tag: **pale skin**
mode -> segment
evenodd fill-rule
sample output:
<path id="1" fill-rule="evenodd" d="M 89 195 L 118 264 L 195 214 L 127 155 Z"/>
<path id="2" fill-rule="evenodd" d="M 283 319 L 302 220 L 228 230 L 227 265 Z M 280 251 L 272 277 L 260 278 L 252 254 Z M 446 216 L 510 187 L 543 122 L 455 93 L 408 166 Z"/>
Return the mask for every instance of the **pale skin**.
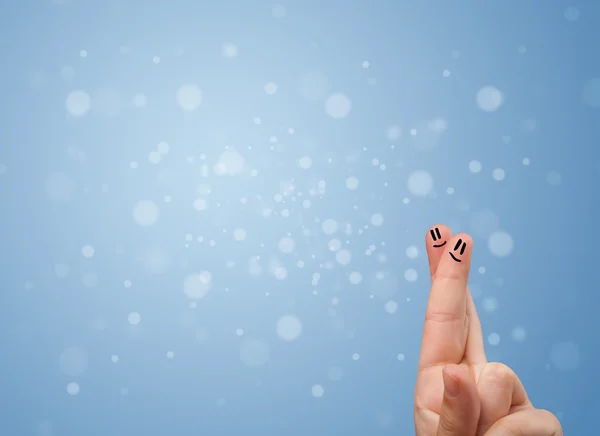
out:
<path id="1" fill-rule="evenodd" d="M 467 286 L 473 242 L 469 235 L 462 233 L 453 236 L 450 229 L 443 225 L 435 225 L 427 232 L 426 241 L 432 284 L 426 311 L 417 381 L 415 389 L 414 410 L 416 436 L 563 436 L 561 424 L 552 413 L 534 407 L 517 375 L 506 365 L 487 361 L 481 326 L 472 297 Z"/>

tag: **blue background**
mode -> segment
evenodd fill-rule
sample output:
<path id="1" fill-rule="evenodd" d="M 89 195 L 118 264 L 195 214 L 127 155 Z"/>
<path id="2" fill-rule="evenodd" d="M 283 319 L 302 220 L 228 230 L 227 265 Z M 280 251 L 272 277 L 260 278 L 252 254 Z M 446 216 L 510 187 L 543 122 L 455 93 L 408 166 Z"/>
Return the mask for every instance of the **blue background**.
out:
<path id="1" fill-rule="evenodd" d="M 482 320 L 489 358 L 510 364 L 522 379 L 534 404 L 558 414 L 568 435 L 595 433 L 599 400 L 597 313 L 599 132 L 600 126 L 600 3 L 551 1 L 288 1 L 279 6 L 259 1 L 31 0 L 0 5 L 0 196 L 1 202 L 0 433 L 8 435 L 374 435 L 411 435 L 413 431 L 412 398 L 429 277 L 423 239 L 428 226 L 441 222 L 474 235 L 475 245 L 470 284 Z M 209 292 L 194 303 L 184 291 L 186 276 L 210 272 Z M 189 111 L 178 105 L 178 88 L 191 83 L 203 91 L 200 105 Z M 215 166 L 226 149 L 243 158 L 243 167 L 223 176 Z M 502 102 L 482 111 L 476 95 L 487 85 Z M 352 109 L 325 103 L 332 93 L 344 93 Z M 337 221 L 337 234 L 324 234 L 323 220 Z M 411 173 L 426 170 L 434 185 L 413 179 Z M 148 155 L 163 141 L 169 144 L 168 153 Z M 279 318 L 292 314 L 290 325 L 277 328 Z M 346 187 L 348 176 L 359 179 L 357 190 Z M 197 197 L 206 201 L 204 211 L 193 207 Z M 374 213 L 383 216 L 383 225 L 371 224 Z"/>

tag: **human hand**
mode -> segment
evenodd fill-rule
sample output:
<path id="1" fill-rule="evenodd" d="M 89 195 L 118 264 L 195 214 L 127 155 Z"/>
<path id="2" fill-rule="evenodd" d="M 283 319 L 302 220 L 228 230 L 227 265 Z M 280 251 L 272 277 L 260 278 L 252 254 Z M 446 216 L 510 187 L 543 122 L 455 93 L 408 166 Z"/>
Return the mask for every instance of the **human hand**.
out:
<path id="1" fill-rule="evenodd" d="M 481 326 L 472 297 L 467 286 L 473 241 L 468 234 L 458 234 L 453 237 L 450 228 L 438 224 L 427 231 L 426 242 L 432 284 L 426 312 L 415 393 L 415 406 L 414 415 L 416 436 L 563 436 L 562 428 L 556 417 L 548 411 L 536 409 L 530 401 L 520 380 L 508 366 L 499 363 L 487 362 Z"/>

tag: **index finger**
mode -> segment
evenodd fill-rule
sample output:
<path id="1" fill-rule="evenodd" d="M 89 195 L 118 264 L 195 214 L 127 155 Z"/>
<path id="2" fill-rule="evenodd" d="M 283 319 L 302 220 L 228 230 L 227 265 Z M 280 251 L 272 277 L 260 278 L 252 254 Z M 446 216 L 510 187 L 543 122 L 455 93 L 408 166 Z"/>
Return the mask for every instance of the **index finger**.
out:
<path id="1" fill-rule="evenodd" d="M 452 363 L 457 364 L 461 362 L 465 353 L 468 334 L 468 320 L 467 313 L 468 299 L 467 286 L 472 248 L 472 239 L 468 234 L 460 233 L 451 238 L 446 245 L 434 275 L 426 311 L 419 368 L 442 365 Z"/>

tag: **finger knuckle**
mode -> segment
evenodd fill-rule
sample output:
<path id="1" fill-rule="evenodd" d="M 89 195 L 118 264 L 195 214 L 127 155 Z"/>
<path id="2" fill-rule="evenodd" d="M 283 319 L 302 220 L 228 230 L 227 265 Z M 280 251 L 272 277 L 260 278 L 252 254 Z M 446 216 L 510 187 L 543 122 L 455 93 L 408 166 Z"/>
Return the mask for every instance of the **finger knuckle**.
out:
<path id="1" fill-rule="evenodd" d="M 547 410 L 543 409 L 538 409 L 537 413 L 539 414 L 544 421 L 549 423 L 552 428 L 554 432 L 551 436 L 563 436 L 563 431 L 562 426 L 558 418 L 551 412 Z"/>
<path id="2" fill-rule="evenodd" d="M 464 281 L 464 272 L 459 269 L 453 268 L 449 268 L 441 270 L 439 268 L 432 276 L 432 281 L 436 286 L 440 286 L 444 288 L 450 286 L 454 283 Z"/>
<path id="3" fill-rule="evenodd" d="M 453 419 L 447 415 L 441 415 L 439 423 L 439 429 L 442 430 L 442 434 L 460 434 L 458 433 L 461 429 L 461 425 L 457 420 Z"/>
<path id="4" fill-rule="evenodd" d="M 426 314 L 426 321 L 437 324 L 438 323 L 463 323 L 463 317 L 459 314 L 455 312 L 445 311 L 428 311 Z"/>
<path id="5" fill-rule="evenodd" d="M 511 385 L 513 380 L 517 376 L 512 369 L 506 365 L 498 362 L 489 362 L 485 367 L 480 376 L 480 380 L 485 383 L 500 387 Z"/>

